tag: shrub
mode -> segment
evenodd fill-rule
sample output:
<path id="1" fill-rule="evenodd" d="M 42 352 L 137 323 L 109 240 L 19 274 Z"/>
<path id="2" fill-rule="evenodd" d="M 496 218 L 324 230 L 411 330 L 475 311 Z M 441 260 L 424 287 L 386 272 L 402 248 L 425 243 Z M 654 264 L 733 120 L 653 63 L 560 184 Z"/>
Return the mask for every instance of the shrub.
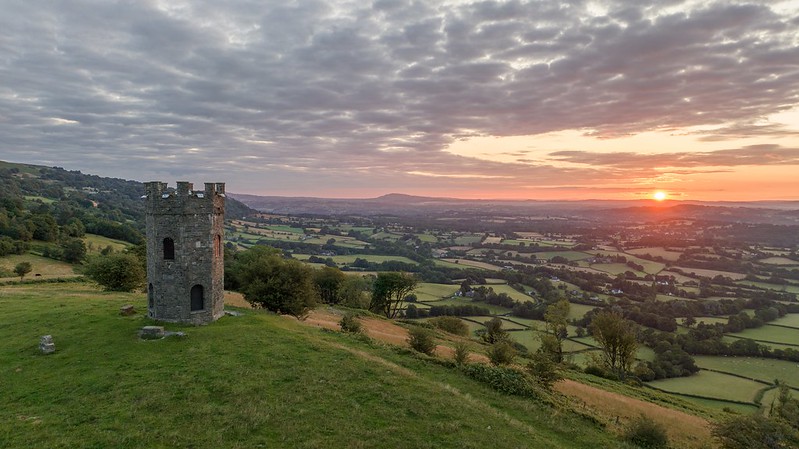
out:
<path id="1" fill-rule="evenodd" d="M 132 254 L 124 253 L 117 253 L 106 256 L 101 256 L 93 259 L 86 268 L 85 274 L 102 286 L 108 291 L 116 291 L 129 292 L 140 288 L 145 284 L 146 278 L 146 274 L 138 257 Z"/>
<path id="2" fill-rule="evenodd" d="M 342 318 L 339 323 L 342 331 L 350 333 L 360 333 L 362 329 L 361 323 L 351 314 L 345 314 Z"/>
<path id="3" fill-rule="evenodd" d="M 782 421 L 755 414 L 747 416 L 735 416 L 718 423 L 713 424 L 712 435 L 720 441 L 722 449 L 751 449 L 756 448 L 773 449 L 795 447 L 799 447 L 799 432 Z"/>
<path id="4" fill-rule="evenodd" d="M 522 372 L 512 368 L 497 366 L 491 366 L 479 363 L 464 365 L 462 369 L 467 376 L 486 384 L 495 390 L 512 395 L 534 398 L 538 396 L 537 392 L 529 377 Z"/>
<path id="5" fill-rule="evenodd" d="M 629 426 L 624 435 L 624 439 L 642 448 L 651 449 L 664 449 L 668 448 L 668 437 L 664 426 L 656 422 L 652 418 L 642 415 L 632 421 Z"/>
<path id="6" fill-rule="evenodd" d="M 512 363 L 516 355 L 516 351 L 511 343 L 504 341 L 500 341 L 490 346 L 487 354 L 489 359 L 492 364 L 496 366 L 503 365 L 508 365 Z"/>
<path id="7" fill-rule="evenodd" d="M 433 355 L 436 345 L 433 334 L 430 330 L 420 327 L 410 327 L 408 341 L 409 345 L 416 351 L 429 355 Z"/>
<path id="8" fill-rule="evenodd" d="M 469 329 L 467 325 L 460 318 L 449 316 L 440 316 L 431 319 L 428 321 L 438 328 L 450 333 L 457 335 L 465 336 L 468 335 Z"/>
<path id="9" fill-rule="evenodd" d="M 536 382 L 544 388 L 550 390 L 555 383 L 563 378 L 558 369 L 558 366 L 548 354 L 539 351 L 533 354 L 532 359 L 526 366 L 527 370 Z"/>
<path id="10" fill-rule="evenodd" d="M 454 360 L 457 365 L 464 365 L 468 363 L 469 356 L 469 352 L 468 345 L 463 342 L 458 342 L 454 347 Z"/>

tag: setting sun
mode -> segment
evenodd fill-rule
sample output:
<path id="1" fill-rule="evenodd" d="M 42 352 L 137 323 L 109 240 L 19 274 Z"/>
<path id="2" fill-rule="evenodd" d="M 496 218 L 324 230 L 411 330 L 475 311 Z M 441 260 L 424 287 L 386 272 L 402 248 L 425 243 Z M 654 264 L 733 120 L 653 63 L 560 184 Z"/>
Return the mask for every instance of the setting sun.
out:
<path id="1" fill-rule="evenodd" d="M 653 194 L 653 199 L 657 201 L 663 201 L 667 198 L 667 194 L 665 192 L 661 191 L 658 191 Z"/>

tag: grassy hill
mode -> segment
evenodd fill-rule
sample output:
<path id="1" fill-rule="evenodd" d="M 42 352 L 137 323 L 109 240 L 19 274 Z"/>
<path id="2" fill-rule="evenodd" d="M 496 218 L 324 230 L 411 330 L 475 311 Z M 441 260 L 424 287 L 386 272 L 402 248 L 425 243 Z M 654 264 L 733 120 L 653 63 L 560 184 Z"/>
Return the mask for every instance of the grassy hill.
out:
<path id="1" fill-rule="evenodd" d="M 338 333 L 303 326 L 292 319 L 248 310 L 240 317 L 226 317 L 207 327 L 166 326 L 170 330 L 186 331 L 186 336 L 146 342 L 137 337 L 138 328 L 152 323 L 140 313 L 129 318 L 118 315 L 119 306 L 130 303 L 145 311 L 145 296 L 138 294 L 105 293 L 84 282 L 0 287 L 0 305 L 4 315 L 0 327 L 0 447 L 185 447 L 200 448 L 305 447 L 391 447 L 404 448 L 443 447 L 607 448 L 625 447 L 615 436 L 572 412 L 557 409 L 538 401 L 501 394 L 462 375 L 458 370 L 411 354 L 407 351 Z M 40 335 L 52 334 L 58 352 L 42 356 L 37 349 Z"/>

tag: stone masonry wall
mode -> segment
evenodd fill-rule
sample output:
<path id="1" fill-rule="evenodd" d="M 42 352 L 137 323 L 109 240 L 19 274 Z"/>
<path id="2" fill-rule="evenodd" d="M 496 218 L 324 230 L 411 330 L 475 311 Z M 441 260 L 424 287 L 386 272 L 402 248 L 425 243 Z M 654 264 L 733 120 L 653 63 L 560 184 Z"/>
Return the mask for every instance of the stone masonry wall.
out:
<path id="1" fill-rule="evenodd" d="M 212 322 L 224 314 L 224 262 L 223 258 L 224 224 L 224 183 L 206 183 L 204 191 L 193 191 L 190 183 L 179 181 L 177 191 L 170 193 L 166 190 L 166 183 L 151 182 L 146 185 L 147 190 L 146 223 L 147 246 L 148 308 L 149 316 L 160 321 L 202 324 Z M 191 311 L 191 290 L 196 284 L 203 287 L 203 309 Z M 174 243 L 174 260 L 164 259 L 164 238 L 171 238 Z"/>

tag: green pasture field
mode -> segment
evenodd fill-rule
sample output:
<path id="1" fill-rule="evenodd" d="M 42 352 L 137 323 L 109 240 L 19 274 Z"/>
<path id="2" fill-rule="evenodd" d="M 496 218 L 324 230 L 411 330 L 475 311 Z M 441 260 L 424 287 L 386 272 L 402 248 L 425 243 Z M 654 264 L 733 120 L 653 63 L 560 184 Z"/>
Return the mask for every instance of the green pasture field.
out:
<path id="1" fill-rule="evenodd" d="M 89 254 L 94 253 L 99 253 L 108 246 L 111 246 L 114 251 L 118 252 L 124 250 L 125 248 L 133 246 L 133 245 L 127 242 L 93 234 L 86 234 L 83 239 Z"/>
<path id="2" fill-rule="evenodd" d="M 568 319 L 582 319 L 586 313 L 592 310 L 596 309 L 596 306 L 591 306 L 587 305 L 570 303 L 570 307 L 569 312 Z"/>
<path id="3" fill-rule="evenodd" d="M 658 274 L 665 276 L 667 275 L 674 277 L 677 283 L 682 284 L 689 282 L 698 282 L 698 279 L 692 277 L 668 270 L 665 270 Z"/>
<path id="4" fill-rule="evenodd" d="M 437 243 L 439 238 L 432 234 L 426 233 L 419 233 L 414 235 L 423 242 L 433 243 Z"/>
<path id="5" fill-rule="evenodd" d="M 744 415 L 752 414 L 758 412 L 759 407 L 753 404 L 743 404 L 713 399 L 699 398 L 683 396 L 682 399 L 683 399 L 701 406 L 712 409 L 721 410 L 731 410 L 734 412 Z"/>
<path id="6" fill-rule="evenodd" d="M 387 232 L 381 232 L 373 234 L 372 234 L 370 238 L 372 240 L 390 240 L 394 241 L 399 240 L 402 236 L 403 235 Z"/>
<path id="7" fill-rule="evenodd" d="M 488 236 L 483 239 L 483 243 L 486 244 L 500 244 L 502 240 L 502 238 L 497 236 Z"/>
<path id="8" fill-rule="evenodd" d="M 725 324 L 729 321 L 727 317 L 696 317 L 695 319 L 697 323 L 702 322 L 709 325 L 718 323 Z M 680 323 L 683 320 L 679 320 Z"/>
<path id="9" fill-rule="evenodd" d="M 471 334 L 472 334 L 476 331 L 481 329 L 485 329 L 484 323 L 492 319 L 491 317 L 485 316 L 469 316 L 467 317 L 460 317 L 463 322 L 468 326 Z"/>
<path id="10" fill-rule="evenodd" d="M 484 248 L 475 248 L 467 251 L 466 252 L 467 255 L 474 256 L 482 256 L 486 254 L 489 250 L 490 249 Z"/>
<path id="11" fill-rule="evenodd" d="M 4 448 L 135 447 L 249 448 L 254 447 L 310 448 L 315 447 L 490 447 L 500 441 L 508 447 L 559 448 L 619 447 L 617 437 L 575 414 L 528 399 L 499 393 L 467 377 L 458 370 L 335 332 L 325 332 L 273 314 L 249 310 L 239 317 L 225 317 L 207 326 L 166 325 L 169 330 L 184 331 L 188 336 L 142 342 L 136 335 L 142 326 L 154 323 L 141 313 L 126 318 L 119 315 L 120 305 L 133 304 L 139 312 L 147 308 L 144 294 L 102 293 L 87 283 L 6 287 L 0 301 L 4 319 L 15 326 L 0 326 L 0 367 L 0 432 Z M 41 355 L 37 349 L 40 335 L 52 334 L 57 350 L 53 355 Z M 485 431 L 488 416 L 493 429 Z"/>
<path id="12" fill-rule="evenodd" d="M 433 261 L 434 265 L 444 267 L 450 268 L 467 269 L 471 268 L 472 269 L 477 269 L 482 270 L 484 269 L 464 264 L 456 263 L 441 259 L 434 259 Z"/>
<path id="13" fill-rule="evenodd" d="M 452 296 L 455 292 L 459 290 L 460 286 L 448 284 L 423 283 L 419 283 L 414 291 L 420 301 L 430 301 Z"/>
<path id="14" fill-rule="evenodd" d="M 453 241 L 454 241 L 455 245 L 463 245 L 467 246 L 474 243 L 478 243 L 482 241 L 482 235 L 463 235 L 461 236 L 455 237 Z"/>
<path id="15" fill-rule="evenodd" d="M 540 240 L 535 240 L 534 243 L 543 246 L 549 246 L 556 247 L 560 246 L 569 248 L 577 245 L 577 242 L 573 240 L 565 240 L 561 241 L 561 240 L 542 239 Z"/>
<path id="16" fill-rule="evenodd" d="M 341 265 L 351 264 L 358 258 L 366 260 L 369 262 L 378 263 L 389 261 L 396 261 L 406 263 L 412 265 L 417 265 L 418 263 L 406 257 L 402 256 L 381 255 L 352 254 L 350 255 L 318 256 L 324 259 L 331 258 L 336 264 Z M 300 260 L 307 260 L 311 256 L 306 254 L 293 254 L 294 257 Z"/>
<path id="17" fill-rule="evenodd" d="M 447 259 L 437 259 L 439 260 L 449 262 L 457 265 L 461 267 L 467 267 L 483 269 L 493 271 L 501 271 L 502 268 L 488 263 L 482 262 L 466 259 L 453 259 L 449 258 Z"/>
<path id="18" fill-rule="evenodd" d="M 28 201 L 40 202 L 46 204 L 51 204 L 55 202 L 55 200 L 53 199 L 40 196 L 26 195 L 24 195 L 23 198 Z"/>
<path id="19" fill-rule="evenodd" d="M 774 284 L 763 282 L 758 282 L 745 280 L 741 280 L 736 282 L 736 284 L 744 286 L 751 286 L 758 287 L 775 291 L 794 293 L 799 294 L 799 286 L 795 285 L 784 285 Z"/>
<path id="20" fill-rule="evenodd" d="M 693 356 L 698 366 L 702 368 L 706 368 L 738 375 L 771 383 L 776 379 L 784 380 L 789 386 L 799 388 L 799 364 L 793 362 L 781 360 L 747 357 L 700 356 Z"/>
<path id="21" fill-rule="evenodd" d="M 632 272 L 642 277 L 648 274 L 634 269 L 622 263 L 615 263 L 603 264 L 599 264 L 591 264 L 591 268 L 608 273 L 615 276 L 616 275 L 624 273 L 628 271 Z"/>
<path id="22" fill-rule="evenodd" d="M 654 257 L 661 257 L 666 260 L 671 261 L 677 261 L 682 254 L 681 252 L 667 250 L 662 247 L 648 247 L 646 248 L 639 248 L 626 250 L 626 254 L 627 253 L 635 255 L 640 255 L 649 254 Z"/>
<path id="23" fill-rule="evenodd" d="M 640 258 L 628 253 L 616 251 L 598 251 L 595 253 L 591 253 L 592 255 L 621 256 L 625 257 L 627 260 L 643 266 L 646 273 L 651 274 L 657 274 L 665 268 L 665 264 L 657 262 L 655 262 Z"/>
<path id="24" fill-rule="evenodd" d="M 559 256 L 563 257 L 570 261 L 574 261 L 586 259 L 591 257 L 591 255 L 587 253 L 576 251 L 545 251 L 541 252 L 537 252 L 533 253 L 537 259 L 541 259 L 550 260 L 552 257 Z"/>
<path id="25" fill-rule="evenodd" d="M 778 343 L 799 345 L 799 332 L 793 329 L 766 324 L 758 328 L 748 329 L 738 333 L 729 334 L 737 337 L 748 338 L 754 340 Z"/>
<path id="26" fill-rule="evenodd" d="M 769 323 L 771 324 L 785 326 L 799 328 L 799 313 L 789 313 L 782 317 Z M 797 337 L 797 344 L 799 344 L 799 337 Z"/>
<path id="27" fill-rule="evenodd" d="M 675 267 L 690 275 L 692 273 L 698 276 L 702 276 L 712 278 L 718 275 L 730 278 L 734 280 L 739 280 L 744 279 L 746 275 L 742 273 L 738 273 L 725 271 L 704 269 L 697 268 Z"/>
<path id="28" fill-rule="evenodd" d="M 528 301 L 533 301 L 533 298 L 528 295 L 513 288 L 506 284 L 500 285 L 490 285 L 486 286 L 493 289 L 496 294 L 504 293 L 516 300 L 521 302 Z"/>
<path id="29" fill-rule="evenodd" d="M 286 225 L 277 225 L 269 224 L 267 225 L 257 225 L 258 228 L 263 229 L 279 232 L 283 232 L 295 234 L 304 234 L 304 230 L 301 228 L 294 227 Z"/>
<path id="30" fill-rule="evenodd" d="M 504 317 L 501 318 L 503 325 L 502 323 L 502 328 L 506 330 L 521 331 L 529 329 L 524 325 L 518 324 L 513 320 L 514 322 L 510 321 Z"/>
<path id="31" fill-rule="evenodd" d="M 790 266 L 794 266 L 799 265 L 797 261 L 783 257 L 768 257 L 770 258 L 761 259 L 756 262 L 763 264 L 771 265 Z"/>
<path id="32" fill-rule="evenodd" d="M 22 262 L 28 262 L 32 265 L 32 270 L 29 274 L 25 276 L 25 279 L 48 279 L 66 277 L 73 277 L 78 275 L 74 271 L 74 266 L 65 262 L 55 260 L 28 253 L 20 255 L 11 255 L 0 257 L 0 266 L 6 270 L 12 272 L 15 266 Z M 18 276 L 6 278 L 0 279 L 5 281 L 10 280 L 19 280 Z M 39 273 L 42 276 L 34 276 Z"/>
<path id="33" fill-rule="evenodd" d="M 760 341 L 754 340 L 759 344 L 774 349 L 790 349 L 799 350 L 799 346 L 788 344 L 783 344 L 767 342 Z M 734 336 L 739 334 L 727 334 L 722 337 L 722 341 L 728 344 L 734 343 L 736 341 L 741 339 Z"/>
<path id="34" fill-rule="evenodd" d="M 532 243 L 534 243 L 533 242 L 529 240 L 511 239 L 503 239 L 500 244 L 511 246 L 526 246 Z"/>
<path id="35" fill-rule="evenodd" d="M 451 305 L 455 306 L 468 305 L 472 305 L 488 309 L 491 314 L 497 315 L 508 314 L 511 310 L 506 308 L 495 305 L 484 303 L 486 302 L 475 302 L 468 298 L 449 298 L 447 299 L 443 299 L 435 302 L 435 306 Z"/>
<path id="36" fill-rule="evenodd" d="M 692 376 L 657 380 L 647 383 L 651 386 L 666 391 L 681 394 L 688 394 L 717 399 L 747 402 L 753 402 L 758 391 L 766 387 L 758 382 L 720 373 L 705 370 L 701 370 Z"/>

